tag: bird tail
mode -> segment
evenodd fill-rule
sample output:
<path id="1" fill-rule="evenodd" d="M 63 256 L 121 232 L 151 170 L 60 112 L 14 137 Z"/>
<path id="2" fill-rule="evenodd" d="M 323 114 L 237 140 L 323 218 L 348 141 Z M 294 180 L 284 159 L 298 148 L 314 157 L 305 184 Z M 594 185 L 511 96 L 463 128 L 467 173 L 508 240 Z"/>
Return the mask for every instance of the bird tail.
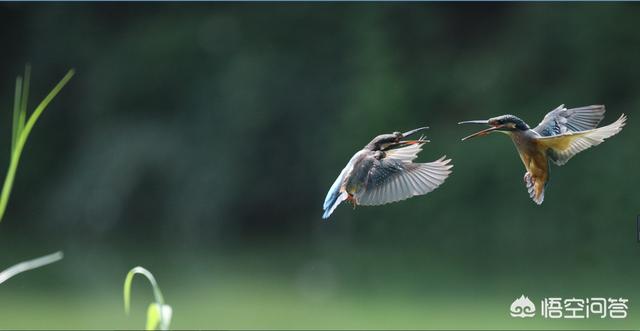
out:
<path id="1" fill-rule="evenodd" d="M 327 219 L 332 213 L 338 205 L 348 197 L 348 194 L 345 192 L 340 192 L 341 185 L 345 175 L 345 170 L 343 170 L 334 182 L 328 192 L 324 202 L 323 207 L 324 212 L 322 218 Z"/>
<path id="2" fill-rule="evenodd" d="M 536 204 L 541 205 L 544 200 L 544 196 L 545 192 L 546 184 L 540 180 L 534 179 L 529 172 L 526 172 L 524 176 L 524 180 L 529 194 L 531 198 Z"/>
<path id="3" fill-rule="evenodd" d="M 324 212 L 322 218 L 324 219 L 328 219 L 338 205 L 343 201 L 347 199 L 348 195 L 348 193 L 344 192 L 335 192 L 326 198 L 329 200 L 325 201 Z"/>

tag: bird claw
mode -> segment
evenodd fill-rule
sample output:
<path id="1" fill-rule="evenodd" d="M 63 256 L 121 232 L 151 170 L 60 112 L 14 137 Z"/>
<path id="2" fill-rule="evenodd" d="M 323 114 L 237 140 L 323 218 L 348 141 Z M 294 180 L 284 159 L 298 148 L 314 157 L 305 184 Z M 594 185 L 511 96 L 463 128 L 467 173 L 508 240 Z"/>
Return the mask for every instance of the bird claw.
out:
<path id="1" fill-rule="evenodd" d="M 356 207 L 356 202 L 354 196 L 350 194 L 349 194 L 346 200 L 346 201 L 350 202 L 353 206 L 354 211 Z"/>

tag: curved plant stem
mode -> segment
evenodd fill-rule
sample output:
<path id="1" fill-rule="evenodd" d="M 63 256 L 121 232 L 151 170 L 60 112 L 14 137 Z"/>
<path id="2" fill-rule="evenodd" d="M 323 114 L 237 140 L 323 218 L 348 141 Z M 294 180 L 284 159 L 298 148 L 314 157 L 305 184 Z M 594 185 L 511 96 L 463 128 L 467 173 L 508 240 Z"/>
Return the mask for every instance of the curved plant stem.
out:
<path id="1" fill-rule="evenodd" d="M 131 286 L 133 278 L 136 274 L 140 274 L 145 276 L 148 280 L 152 286 L 154 294 L 155 301 L 160 304 L 164 306 L 164 300 L 161 291 L 153 274 L 146 269 L 140 266 L 138 266 L 130 270 L 126 277 L 124 285 L 124 302 L 125 312 L 129 315 L 130 307 L 130 294 Z"/>
<path id="2" fill-rule="evenodd" d="M 172 313 L 171 311 L 171 307 L 164 304 L 164 299 L 159 286 L 155 278 L 151 272 L 141 266 L 137 266 L 129 271 L 124 282 L 124 305 L 125 313 L 129 315 L 130 309 L 131 287 L 133 279 L 136 274 L 140 274 L 146 277 L 149 282 L 152 286 L 154 294 L 155 302 L 149 306 L 147 314 L 147 330 L 153 330 L 158 327 L 162 330 L 168 330 Z"/>
<path id="3" fill-rule="evenodd" d="M 1 272 L 0 273 L 0 284 L 12 277 L 18 274 L 26 271 L 44 266 L 58 261 L 63 258 L 63 253 L 60 251 L 54 253 L 34 259 L 22 262 L 15 265 Z"/>

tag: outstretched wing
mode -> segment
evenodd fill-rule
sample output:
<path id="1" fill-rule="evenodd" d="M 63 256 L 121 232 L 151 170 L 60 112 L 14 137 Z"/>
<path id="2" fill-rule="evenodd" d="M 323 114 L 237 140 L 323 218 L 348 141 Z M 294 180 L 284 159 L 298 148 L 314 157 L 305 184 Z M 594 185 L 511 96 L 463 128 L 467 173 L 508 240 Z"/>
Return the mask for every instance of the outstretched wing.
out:
<path id="1" fill-rule="evenodd" d="M 626 117 L 623 113 L 619 119 L 609 125 L 594 129 L 578 132 L 570 132 L 563 134 L 547 137 L 542 137 L 537 140 L 545 147 L 548 148 L 547 152 L 551 160 L 558 165 L 562 165 L 578 153 L 591 147 L 598 145 L 608 138 L 620 132 L 624 126 L 626 121 Z"/>
<path id="2" fill-rule="evenodd" d="M 380 160 L 375 160 L 367 178 L 365 190 L 355 196 L 357 203 L 361 205 L 380 205 L 403 200 L 418 195 L 423 195 L 432 191 L 442 184 L 451 172 L 452 165 L 448 163 L 452 160 L 443 157 L 431 163 L 410 163 L 421 149 L 418 143 L 398 150 L 392 153 L 387 153 L 387 157 Z"/>
<path id="3" fill-rule="evenodd" d="M 416 158 L 418 153 L 422 151 L 422 147 L 426 142 L 424 135 L 418 139 L 418 143 L 408 145 L 398 148 L 387 150 L 385 152 L 386 155 L 385 158 L 392 159 L 396 159 L 405 162 L 410 163 Z"/>
<path id="4" fill-rule="evenodd" d="M 539 125 L 533 129 L 542 136 L 551 136 L 573 132 L 577 132 L 589 130 L 596 128 L 604 116 L 605 110 L 604 105 L 594 105 L 569 109 L 565 108 L 563 104 L 548 113 Z"/>

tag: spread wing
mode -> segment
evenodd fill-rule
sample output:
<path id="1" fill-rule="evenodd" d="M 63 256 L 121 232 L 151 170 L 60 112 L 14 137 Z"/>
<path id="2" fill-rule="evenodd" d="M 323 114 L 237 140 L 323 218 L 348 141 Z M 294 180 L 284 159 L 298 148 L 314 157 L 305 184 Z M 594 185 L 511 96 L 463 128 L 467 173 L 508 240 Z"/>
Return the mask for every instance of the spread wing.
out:
<path id="1" fill-rule="evenodd" d="M 412 163 L 411 161 L 416 158 L 422 144 L 414 144 L 406 147 L 388 151 L 385 157 L 379 160 L 375 160 L 365 184 L 366 189 L 355 196 L 358 204 L 363 205 L 380 205 L 403 200 L 418 195 L 423 195 L 432 191 L 442 184 L 449 175 L 453 166 L 444 156 L 438 160 L 428 163 Z"/>
<path id="2" fill-rule="evenodd" d="M 548 113 L 539 125 L 533 129 L 542 136 L 551 136 L 573 132 L 577 132 L 589 130 L 596 128 L 604 116 L 605 110 L 604 105 L 594 105 L 569 109 L 565 108 L 563 104 Z"/>
<path id="3" fill-rule="evenodd" d="M 626 117 L 623 113 L 618 120 L 606 126 L 589 130 L 578 132 L 570 132 L 558 135 L 547 137 L 542 137 L 537 140 L 545 147 L 548 148 L 547 152 L 551 160 L 558 165 L 562 165 L 578 153 L 591 147 L 598 145 L 608 138 L 620 132 L 626 123 Z"/>

